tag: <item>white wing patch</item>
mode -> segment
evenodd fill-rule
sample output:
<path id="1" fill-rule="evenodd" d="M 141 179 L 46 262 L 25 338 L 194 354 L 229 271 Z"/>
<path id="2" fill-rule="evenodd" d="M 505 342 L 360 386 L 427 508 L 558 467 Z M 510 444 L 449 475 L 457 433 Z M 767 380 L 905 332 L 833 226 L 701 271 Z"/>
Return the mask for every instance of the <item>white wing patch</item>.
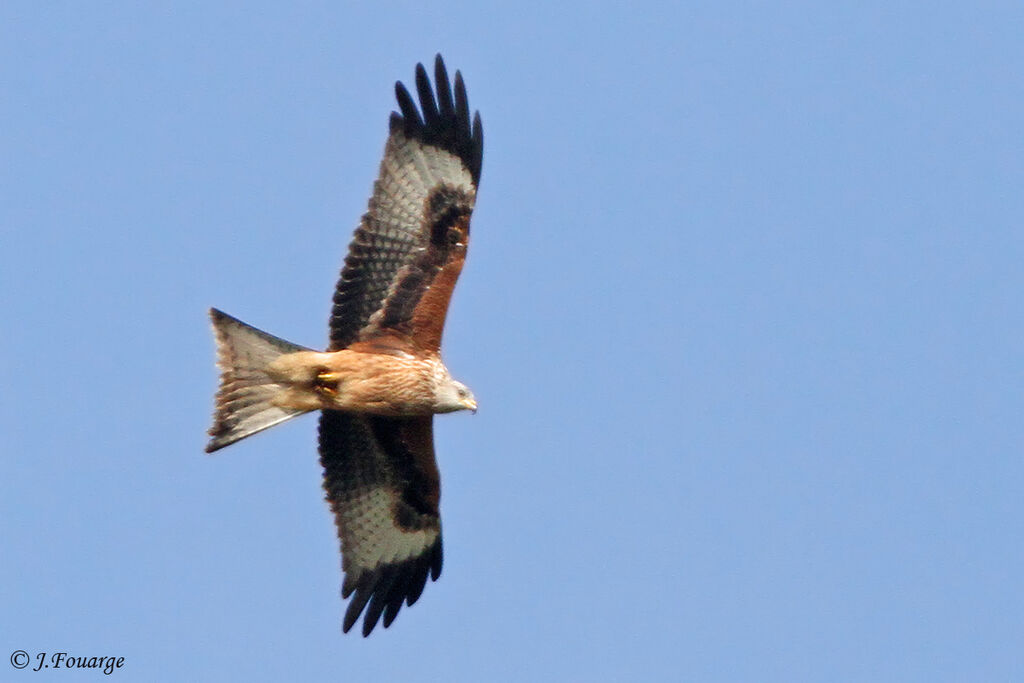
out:
<path id="1" fill-rule="evenodd" d="M 383 564 L 395 563 L 419 556 L 427 548 L 436 541 L 440 534 L 438 527 L 412 531 L 402 529 L 396 525 L 395 519 L 398 497 L 394 491 L 383 488 L 375 488 L 349 500 L 345 506 L 342 556 L 345 562 L 345 572 L 355 574 L 351 578 L 357 580 L 360 573 L 367 570 L 372 570 Z"/>
<path id="2" fill-rule="evenodd" d="M 401 219 L 389 227 L 399 228 L 412 236 L 417 236 L 422 228 L 424 203 L 431 191 L 441 183 L 454 187 L 472 197 L 476 195 L 471 175 L 458 157 L 440 148 L 424 145 L 416 139 L 407 139 L 401 131 L 397 130 L 389 137 L 378 177 L 371 200 L 370 211 L 375 215 Z"/>

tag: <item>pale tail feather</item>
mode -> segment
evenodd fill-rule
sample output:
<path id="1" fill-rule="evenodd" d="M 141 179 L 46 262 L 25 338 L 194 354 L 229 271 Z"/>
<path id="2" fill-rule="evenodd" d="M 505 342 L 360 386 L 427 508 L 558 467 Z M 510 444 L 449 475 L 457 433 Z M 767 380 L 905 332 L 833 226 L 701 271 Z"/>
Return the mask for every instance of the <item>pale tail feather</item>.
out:
<path id="1" fill-rule="evenodd" d="M 219 389 L 217 393 L 213 427 L 208 431 L 211 437 L 205 452 L 212 452 L 305 412 L 301 410 L 282 408 L 273 404 L 273 399 L 284 389 L 267 375 L 266 367 L 280 355 L 309 349 L 280 339 L 248 325 L 216 309 L 211 309 L 210 313 L 217 345 L 218 365 L 221 372 Z"/>

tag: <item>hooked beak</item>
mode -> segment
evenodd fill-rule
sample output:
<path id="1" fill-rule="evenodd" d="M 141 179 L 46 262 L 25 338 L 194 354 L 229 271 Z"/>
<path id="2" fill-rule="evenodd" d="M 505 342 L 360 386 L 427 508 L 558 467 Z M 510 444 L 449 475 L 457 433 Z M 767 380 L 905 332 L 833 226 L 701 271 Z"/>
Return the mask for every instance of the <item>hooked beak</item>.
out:
<path id="1" fill-rule="evenodd" d="M 474 415 L 477 411 L 477 403 L 475 399 L 471 397 L 467 397 L 461 401 L 461 405 L 466 409 L 470 410 Z"/>

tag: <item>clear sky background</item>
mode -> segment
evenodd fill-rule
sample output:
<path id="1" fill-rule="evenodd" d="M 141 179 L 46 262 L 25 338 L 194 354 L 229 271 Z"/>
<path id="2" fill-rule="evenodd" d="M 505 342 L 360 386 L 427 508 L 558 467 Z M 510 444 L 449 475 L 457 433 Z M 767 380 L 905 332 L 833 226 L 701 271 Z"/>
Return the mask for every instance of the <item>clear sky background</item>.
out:
<path id="1" fill-rule="evenodd" d="M 407 3 L 138 3 L 4 2 L 0 11 L 0 422 L 3 474 L 0 486 L 0 680 L 97 680 L 97 672 L 15 672 L 5 660 L 15 650 L 125 656 L 119 680 L 688 681 L 1024 681 L 1024 428 L 1024 303 L 1024 7 L 1011 3 L 781 2 L 597 5 L 590 3 L 441 4 Z M 474 389 L 482 409 L 436 420 L 446 552 L 443 576 L 387 630 L 341 636 L 340 560 L 333 522 L 322 496 L 313 416 L 297 420 L 209 457 L 202 452 L 216 381 L 206 308 L 213 305 L 297 344 L 324 346 L 332 287 L 382 154 L 395 82 L 439 51 L 463 74 L 486 131 L 483 174 L 468 263 L 455 294 L 444 343 L 447 365 Z"/>

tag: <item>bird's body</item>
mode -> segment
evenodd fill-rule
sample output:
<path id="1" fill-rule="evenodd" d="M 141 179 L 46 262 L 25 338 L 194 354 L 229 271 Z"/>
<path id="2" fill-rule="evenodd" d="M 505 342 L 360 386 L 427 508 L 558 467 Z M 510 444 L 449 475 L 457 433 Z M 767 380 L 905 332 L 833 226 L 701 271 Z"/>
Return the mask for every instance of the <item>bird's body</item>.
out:
<path id="1" fill-rule="evenodd" d="M 383 416 L 424 416 L 464 409 L 476 410 L 475 401 L 468 391 L 452 404 L 445 389 L 453 380 L 439 356 L 420 358 L 397 348 L 357 344 L 335 352 L 301 351 L 283 355 L 269 364 L 268 373 L 276 382 L 287 388 L 273 401 L 278 407 L 305 411 L 329 409 Z"/>
<path id="2" fill-rule="evenodd" d="M 416 67 L 418 106 L 402 83 L 395 84 L 400 113 L 392 113 L 385 150 L 368 208 L 354 234 L 334 293 L 328 349 L 320 353 L 262 332 L 216 309 L 211 310 L 221 376 L 208 452 L 212 452 L 308 411 L 320 410 L 319 449 L 327 499 L 334 514 L 342 551 L 342 598 L 351 598 L 342 623 L 347 632 L 365 610 L 362 633 L 367 636 L 380 619 L 387 628 L 403 604 L 412 605 L 419 597 L 429 577 L 436 580 L 441 572 L 440 481 L 433 448 L 433 414 L 476 409 L 476 402 L 466 386 L 454 380 L 441 360 L 440 342 L 451 295 L 465 258 L 482 161 L 482 127 L 477 113 L 471 122 L 464 84 L 456 71 L 453 90 L 440 54 L 435 61 L 435 92 L 422 65 Z"/>

